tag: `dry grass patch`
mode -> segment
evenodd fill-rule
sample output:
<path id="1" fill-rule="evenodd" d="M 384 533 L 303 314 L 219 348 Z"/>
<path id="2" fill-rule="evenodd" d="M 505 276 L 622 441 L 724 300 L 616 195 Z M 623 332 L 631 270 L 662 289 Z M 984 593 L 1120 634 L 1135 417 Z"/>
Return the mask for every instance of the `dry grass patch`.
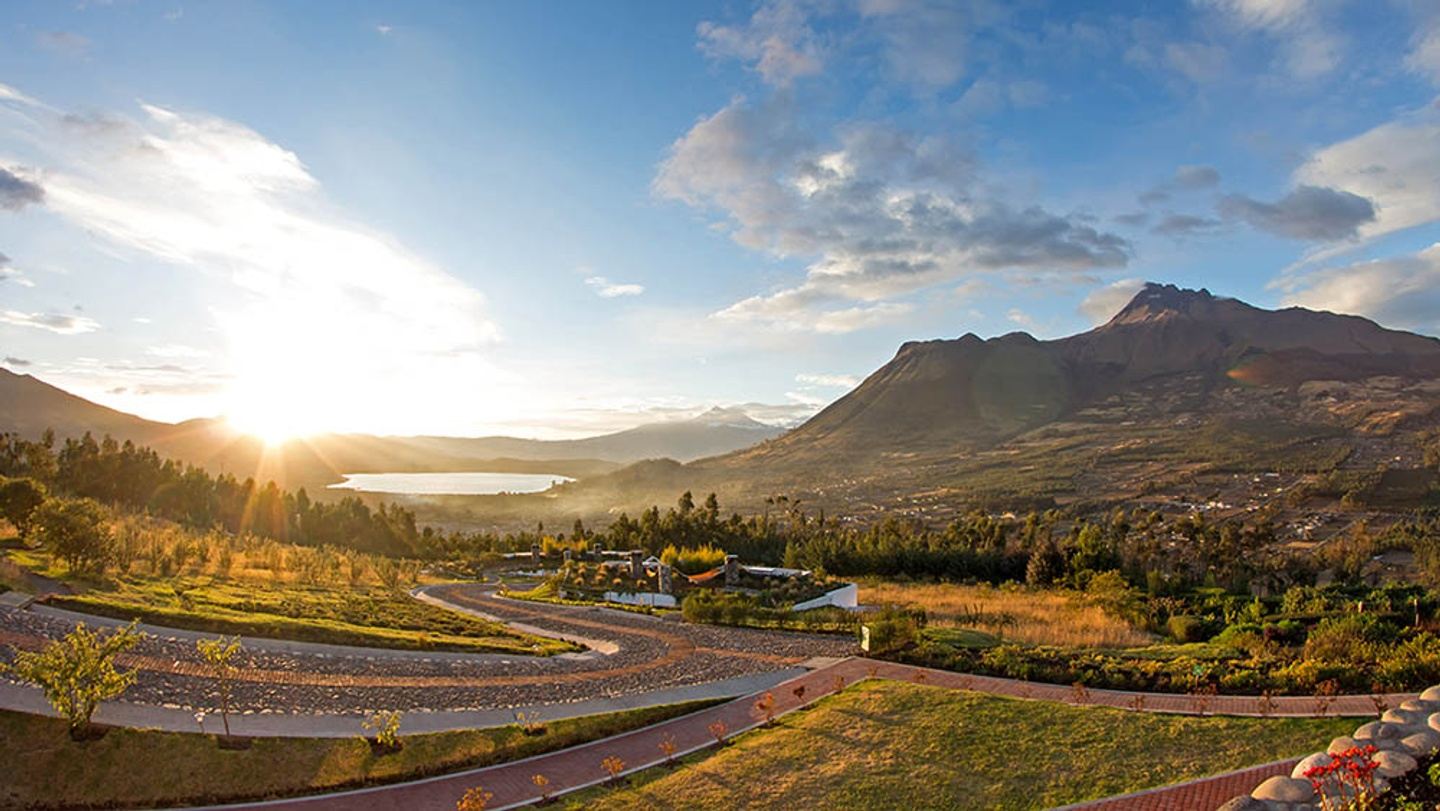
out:
<path id="1" fill-rule="evenodd" d="M 1108 613 L 1077 592 L 938 583 L 902 583 L 873 581 L 860 583 L 861 604 L 879 604 L 890 603 L 923 607 L 934 627 L 979 630 L 1005 640 L 1040 645 L 1111 648 L 1140 646 L 1152 643 L 1155 637 Z"/>

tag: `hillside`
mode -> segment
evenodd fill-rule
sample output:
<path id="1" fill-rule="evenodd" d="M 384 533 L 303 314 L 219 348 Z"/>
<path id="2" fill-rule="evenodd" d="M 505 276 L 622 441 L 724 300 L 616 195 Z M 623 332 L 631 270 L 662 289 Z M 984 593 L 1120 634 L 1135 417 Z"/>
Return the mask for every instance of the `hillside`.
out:
<path id="1" fill-rule="evenodd" d="M 766 495 L 789 493 L 813 505 L 853 513 L 893 510 L 940 517 L 971 506 L 1019 507 L 1072 503 L 1146 503 L 1178 509 L 1200 502 L 1221 511 L 1252 509 L 1268 504 L 1331 504 L 1350 493 L 1352 502 L 1381 501 L 1380 480 L 1405 480 L 1413 501 L 1432 499 L 1434 472 L 1420 469 L 1424 433 L 1440 425 L 1440 340 L 1382 327 L 1367 319 L 1297 308 L 1270 311 L 1208 293 L 1151 283 L 1105 324 L 1075 336 L 1043 341 L 1024 334 L 910 342 L 855 389 L 786 435 L 754 447 L 677 467 L 649 466 L 576 485 L 575 495 L 629 506 L 686 489 L 718 491 L 726 503 L 755 508 Z"/>

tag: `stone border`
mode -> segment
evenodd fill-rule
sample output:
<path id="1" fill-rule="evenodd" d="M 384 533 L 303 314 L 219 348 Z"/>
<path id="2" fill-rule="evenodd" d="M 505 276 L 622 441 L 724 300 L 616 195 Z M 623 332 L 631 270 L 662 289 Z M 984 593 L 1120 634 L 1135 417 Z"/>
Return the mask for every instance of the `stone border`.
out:
<path id="1" fill-rule="evenodd" d="M 1308 811 L 1354 800 L 1353 794 L 1336 779 L 1322 775 L 1315 779 L 1305 776 L 1310 770 L 1326 768 L 1342 758 L 1366 757 L 1373 768 L 1374 789 L 1382 793 L 1389 789 L 1389 781 L 1409 773 L 1418 767 L 1418 759 L 1440 751 L 1440 686 L 1433 686 L 1422 692 L 1418 698 L 1404 701 L 1396 708 L 1386 710 L 1378 720 L 1362 724 L 1352 735 L 1335 738 L 1324 751 L 1314 753 L 1296 762 L 1289 774 L 1271 776 L 1249 793 L 1236 796 L 1219 807 L 1221 811 Z"/>

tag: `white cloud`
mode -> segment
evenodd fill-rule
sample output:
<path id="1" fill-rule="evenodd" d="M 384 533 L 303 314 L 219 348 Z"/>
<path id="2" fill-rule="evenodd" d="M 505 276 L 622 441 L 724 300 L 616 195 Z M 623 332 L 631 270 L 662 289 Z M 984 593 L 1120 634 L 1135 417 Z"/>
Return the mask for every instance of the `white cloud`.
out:
<path id="1" fill-rule="evenodd" d="M 860 378 L 854 375 L 836 374 L 801 373 L 796 375 L 796 382 L 808 385 L 841 388 L 853 388 L 859 384 Z"/>
<path id="2" fill-rule="evenodd" d="M 173 343 L 154 346 L 147 349 L 147 354 L 157 357 L 171 359 L 196 359 L 208 357 L 212 354 L 209 351 L 186 345 Z"/>
<path id="3" fill-rule="evenodd" d="M 1035 330 L 1039 326 L 1032 316 L 1018 308 L 1010 308 L 1006 314 L 1007 320 L 1028 330 Z"/>
<path id="4" fill-rule="evenodd" d="M 1412 71 L 1428 79 L 1435 84 L 1440 85 L 1440 15 L 1437 15 L 1432 23 L 1417 30 L 1413 47 L 1406 57 L 1406 65 Z"/>
<path id="5" fill-rule="evenodd" d="M 1166 45 L 1164 51 L 1165 59 L 1169 66 L 1193 82 L 1200 84 L 1211 82 L 1223 74 L 1228 63 L 1228 54 L 1224 48 L 1215 44 L 1199 42 L 1173 42 Z"/>
<path id="6" fill-rule="evenodd" d="M 1325 269 L 1286 281 L 1285 304 L 1366 316 L 1390 326 L 1424 330 L 1433 334 L 1440 333 L 1440 243 L 1413 254 Z"/>
<path id="7" fill-rule="evenodd" d="M 386 420 L 428 418 L 431 424 L 479 423 L 502 405 L 471 397 L 477 385 L 498 385 L 504 376 L 482 352 L 498 338 L 498 328 L 487 316 L 480 293 L 383 233 L 351 220 L 336 210 L 297 155 L 243 125 L 212 116 L 143 105 L 139 117 L 106 115 L 106 126 L 70 126 L 61 114 L 36 119 L 36 145 L 46 153 L 44 202 L 47 209 L 107 243 L 107 249 L 185 267 L 231 290 L 213 311 L 228 345 L 228 362 L 235 376 L 227 395 L 227 407 L 300 430 L 319 428 L 384 430 Z M 432 391 L 421 410 L 405 392 Z M 276 395 L 297 390 L 310 393 L 301 399 Z"/>
<path id="8" fill-rule="evenodd" d="M 797 78 L 819 73 L 823 66 L 823 53 L 819 40 L 809 25 L 807 11 L 799 0 L 770 0 L 761 4 L 745 24 L 732 26 L 703 21 L 697 28 L 700 50 L 713 58 L 734 58 L 746 63 L 769 83 L 775 85 L 787 85 Z"/>
<path id="9" fill-rule="evenodd" d="M 1344 190 L 1372 201 L 1375 207 L 1375 219 L 1359 226 L 1360 237 L 1370 238 L 1440 219 L 1440 115 L 1432 108 L 1408 114 L 1349 139 L 1320 149 L 1294 172 L 1296 183 Z"/>
<path id="10" fill-rule="evenodd" d="M 886 300 L 970 275 L 1007 269 L 1068 270 L 1124 265 L 1128 260 L 1129 244 L 1116 235 L 1099 231 L 1080 218 L 1054 214 L 1036 206 L 1017 208 L 983 190 L 972 155 L 947 137 L 919 137 L 881 125 L 857 124 L 841 128 L 832 144 L 815 144 L 797 125 L 788 97 L 778 97 L 758 106 L 739 99 L 699 123 L 673 145 L 654 183 L 658 195 L 723 212 L 736 242 L 778 257 L 812 257 L 803 284 L 739 301 L 717 314 L 722 319 L 766 322 L 781 328 L 838 333 L 895 321 L 910 311 L 910 306 Z"/>
<path id="11" fill-rule="evenodd" d="M 43 330 L 63 335 L 71 335 L 92 332 L 99 328 L 99 324 L 90 318 L 73 314 L 25 312 L 7 310 L 0 313 L 0 323 Z"/>
<path id="12" fill-rule="evenodd" d="M 1094 324 L 1098 325 L 1106 322 L 1128 304 L 1145 285 L 1144 279 L 1130 278 L 1119 280 L 1091 291 L 1079 305 L 1079 311 Z"/>
<path id="13" fill-rule="evenodd" d="M 1342 38 L 1332 30 L 1333 25 L 1325 19 L 1320 4 L 1311 0 L 1199 0 L 1203 4 L 1214 8 L 1242 30 L 1266 35 L 1276 40 L 1281 45 L 1281 63 L 1288 74 L 1298 79 L 1313 79 L 1328 74 L 1337 68 L 1341 61 L 1345 44 Z"/>
<path id="14" fill-rule="evenodd" d="M 595 291 L 601 298 L 610 298 L 641 295 L 645 289 L 644 285 L 629 283 L 613 283 L 605 277 L 596 275 L 587 277 L 584 281 L 586 285 Z"/>

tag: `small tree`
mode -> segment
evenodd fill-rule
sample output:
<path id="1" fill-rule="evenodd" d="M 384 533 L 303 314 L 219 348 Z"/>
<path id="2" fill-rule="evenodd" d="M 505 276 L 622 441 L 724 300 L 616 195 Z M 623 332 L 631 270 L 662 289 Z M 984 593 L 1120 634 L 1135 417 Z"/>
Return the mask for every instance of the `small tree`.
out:
<path id="1" fill-rule="evenodd" d="M 677 745 L 672 734 L 667 733 L 663 737 L 658 745 L 658 747 L 664 756 L 667 765 L 673 765 L 674 756 L 677 749 Z"/>
<path id="2" fill-rule="evenodd" d="M 380 711 L 374 713 L 362 722 L 362 727 L 374 733 L 374 741 L 379 747 L 392 751 L 400 749 L 399 732 L 401 721 L 401 713 L 394 711 Z"/>
<path id="3" fill-rule="evenodd" d="M 707 729 L 718 745 L 723 746 L 725 742 L 725 736 L 728 730 L 727 726 L 723 721 L 717 720 L 707 726 Z"/>
<path id="4" fill-rule="evenodd" d="M 22 538 L 26 537 L 33 513 L 46 500 L 46 490 L 43 485 L 31 478 L 23 478 L 7 479 L 0 476 L 0 515 L 14 526 Z"/>
<path id="5" fill-rule="evenodd" d="M 610 782 L 617 783 L 621 774 L 625 768 L 625 764 L 623 760 L 617 756 L 611 755 L 603 759 L 601 763 L 602 768 L 608 773 Z"/>
<path id="6" fill-rule="evenodd" d="M 476 786 L 466 791 L 456 805 L 457 811 L 485 811 L 489 802 L 494 796 L 492 792 L 486 790 L 482 787 Z"/>
<path id="7" fill-rule="evenodd" d="M 767 691 L 763 696 L 754 703 L 754 708 L 765 720 L 766 725 L 773 723 L 776 706 L 776 702 L 772 693 Z"/>
<path id="8" fill-rule="evenodd" d="M 68 720 L 71 737 L 82 738 L 98 704 L 123 694 L 135 681 L 135 671 L 119 671 L 115 666 L 115 658 L 138 643 L 143 635 L 135 630 L 136 622 L 107 634 L 92 631 L 81 622 L 62 639 L 50 642 L 39 652 L 15 651 L 13 665 L 1 666 L 22 680 L 40 687 L 55 710 Z"/>
<path id="9" fill-rule="evenodd" d="M 232 693 L 232 684 L 235 668 L 231 661 L 242 645 L 239 636 L 229 637 L 221 637 L 214 639 L 201 639 L 196 642 L 197 650 L 201 657 L 212 669 L 218 684 L 221 701 L 222 720 L 226 737 L 230 737 L 230 729 L 228 723 L 228 715 Z"/>
<path id="10" fill-rule="evenodd" d="M 34 510 L 30 517 L 30 533 L 33 538 L 66 562 L 72 571 L 87 571 L 102 568 L 110 556 L 113 539 L 104 507 L 92 499 L 60 499 L 50 498 Z"/>

